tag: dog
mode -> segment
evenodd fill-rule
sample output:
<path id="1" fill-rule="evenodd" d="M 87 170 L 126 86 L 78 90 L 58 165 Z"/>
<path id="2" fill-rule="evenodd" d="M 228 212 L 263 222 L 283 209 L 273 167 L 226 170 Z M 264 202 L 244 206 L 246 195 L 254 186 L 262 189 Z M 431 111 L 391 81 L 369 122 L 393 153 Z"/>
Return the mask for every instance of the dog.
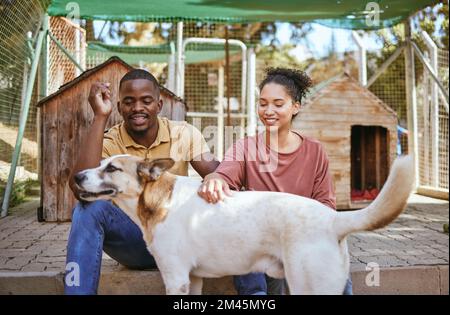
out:
<path id="1" fill-rule="evenodd" d="M 393 221 L 403 210 L 413 187 L 414 175 L 413 159 L 409 156 L 396 158 L 382 191 L 368 207 L 355 211 L 338 212 L 315 200 L 287 193 L 251 191 L 233 192 L 232 196 L 216 204 L 210 204 L 198 196 L 197 191 L 202 181 L 198 179 L 174 175 L 167 171 L 174 165 L 173 159 L 157 159 L 151 161 L 128 155 L 119 155 L 102 160 L 99 167 L 82 171 L 75 175 L 75 181 L 81 191 L 80 198 L 86 201 L 102 199 L 111 200 L 125 212 L 140 228 L 149 251 L 154 257 L 163 279 L 167 294 L 201 294 L 203 278 L 218 277 L 247 274 L 251 272 L 262 272 L 274 278 L 286 278 L 291 294 L 342 294 L 349 274 L 350 266 L 346 238 L 350 233 L 381 228 Z"/>

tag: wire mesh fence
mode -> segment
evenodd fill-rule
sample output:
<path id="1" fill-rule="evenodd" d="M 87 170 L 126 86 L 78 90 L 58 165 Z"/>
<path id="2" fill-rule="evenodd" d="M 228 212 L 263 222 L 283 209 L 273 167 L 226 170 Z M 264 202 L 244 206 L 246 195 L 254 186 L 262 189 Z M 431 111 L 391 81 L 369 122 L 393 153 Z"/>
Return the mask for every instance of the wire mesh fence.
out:
<path id="1" fill-rule="evenodd" d="M 228 105 L 227 98 L 229 94 L 231 125 L 240 131 L 234 133 L 245 136 L 246 114 L 246 94 L 254 91 L 248 91 L 242 79 L 242 59 L 247 57 L 242 55 L 239 46 L 229 45 L 229 78 L 226 78 L 225 48 L 223 44 L 217 44 L 192 42 L 186 46 L 184 65 L 184 97 L 189 109 L 187 121 L 193 123 L 195 119 L 200 129 L 211 127 L 217 129 L 219 122 L 217 118 L 219 102 L 226 114 Z M 113 53 L 123 56 L 126 61 L 130 59 L 132 65 L 150 70 L 167 87 L 171 87 L 168 81 L 170 64 L 161 60 L 169 60 L 171 52 L 168 46 L 177 42 L 177 24 L 172 21 L 168 20 L 152 23 L 137 23 L 131 30 L 152 30 L 152 35 L 145 38 L 137 34 L 125 34 L 123 40 L 129 43 L 126 48 L 124 44 L 114 46 L 90 42 L 88 46 L 87 67 L 91 68 L 106 60 Z M 269 66 L 274 66 L 265 57 L 274 59 L 274 54 L 280 48 L 274 43 L 276 38 L 275 34 L 276 28 L 273 23 L 234 24 L 228 25 L 206 22 L 198 22 L 184 21 L 183 26 L 183 39 L 201 38 L 212 39 L 224 39 L 227 27 L 228 39 L 241 41 L 248 48 L 255 48 L 257 55 L 256 74 L 257 83 L 261 81 L 264 76 L 264 70 Z M 330 77 L 338 73 L 329 73 L 328 77 L 324 76 L 323 68 L 339 71 L 348 71 L 352 76 L 357 76 L 356 62 L 352 52 L 346 52 L 344 61 L 338 60 L 337 55 L 333 60 L 321 62 L 320 66 L 310 70 L 316 84 L 322 79 Z M 267 42 L 271 47 L 268 52 L 261 51 L 261 42 Z M 219 80 L 219 68 L 223 69 L 225 77 Z M 229 122 L 226 115 L 222 125 L 226 126 Z M 142 44 L 152 42 L 153 46 L 142 46 Z M 218 142 L 211 150 L 215 153 Z M 136 42 L 135 38 L 140 38 L 141 42 Z M 153 67 L 149 66 L 152 60 L 157 62 L 153 62 Z M 221 151 L 227 150 L 225 146 Z"/>
<path id="2" fill-rule="evenodd" d="M 242 79 L 242 56 L 240 47 L 229 45 L 229 75 L 227 79 L 224 44 L 208 44 L 192 43 L 186 46 L 184 78 L 184 97 L 189 109 L 187 121 L 202 129 L 216 130 L 220 124 L 217 114 L 221 105 L 225 115 L 222 125 L 234 127 L 234 140 L 245 135 L 246 115 L 246 94 L 256 92 L 247 90 Z M 14 146 L 26 79 L 29 70 L 30 52 L 44 9 L 50 1 L 2 2 L 0 17 L 2 21 L 0 25 L 0 161 L 10 162 Z M 112 47 L 87 41 L 88 36 L 83 28 L 67 19 L 51 17 L 50 22 L 50 31 L 82 66 L 89 69 L 103 63 L 113 54 L 123 55 L 132 66 L 144 68 L 155 74 L 162 84 L 173 88 L 173 63 L 175 55 L 173 47 L 177 40 L 176 23 L 170 20 L 151 23 L 152 39 L 144 46 L 132 38 L 127 40 L 128 45 Z M 274 44 L 275 30 L 274 23 L 228 24 L 228 38 L 242 41 L 247 48 L 254 48 L 257 54 L 256 69 L 256 84 L 263 78 L 265 68 L 271 65 L 266 58 L 274 58 L 273 52 L 282 49 Z M 428 122 L 430 115 L 429 96 L 431 92 L 432 81 L 416 59 L 416 76 L 419 114 L 420 182 L 427 185 L 435 181 L 428 165 L 433 164 L 432 148 L 432 129 Z M 369 88 L 377 96 L 397 113 L 400 126 L 407 128 L 405 73 L 405 56 L 402 52 Z M 54 92 L 62 85 L 78 76 L 81 72 L 51 40 L 49 46 L 49 70 L 48 93 Z M 348 51 L 341 56 L 334 55 L 332 60 L 311 60 L 317 64 L 311 68 L 308 60 L 299 66 L 310 73 L 315 84 L 328 78 L 324 76 L 326 68 L 345 71 L 357 78 L 357 66 L 355 52 Z M 439 97 L 438 166 L 438 187 L 448 188 L 448 116 L 443 99 Z M 25 137 L 27 144 L 23 146 L 19 165 L 32 172 L 37 172 L 37 141 L 36 108 L 31 106 Z M 225 39 L 225 24 L 194 22 L 185 21 L 183 31 L 183 38 L 212 38 Z M 439 50 L 439 75 L 444 85 L 448 88 L 448 51 Z M 230 138 L 225 139 L 223 147 L 218 151 L 217 143 L 212 140 L 216 135 L 211 134 L 209 138 L 213 153 L 224 152 L 230 144 Z M 402 153 L 407 153 L 407 136 L 400 136 Z M 229 101 L 231 120 L 227 121 L 227 94 Z M 267 53 L 259 48 L 269 45 L 272 50 Z M 38 87 L 36 86 L 32 105 L 36 104 Z M 144 24 L 135 29 L 146 29 Z M 131 38 L 137 34 L 128 34 Z M 329 77 L 334 76 L 328 71 Z M 423 139 L 430 137 L 428 142 Z"/>
<path id="3" fill-rule="evenodd" d="M 448 103 L 445 107 L 446 102 L 441 93 L 438 93 L 439 109 L 439 130 L 438 134 L 439 140 L 439 187 L 445 189 L 449 189 L 449 120 Z M 438 75 L 446 90 L 448 91 L 449 85 L 449 50 L 438 49 Z"/>
<path id="4" fill-rule="evenodd" d="M 438 175 L 439 177 L 438 188 L 449 189 L 449 115 L 446 109 L 441 98 L 439 101 L 439 149 L 438 153 L 439 163 L 439 168 Z"/>
<path id="5" fill-rule="evenodd" d="M 51 33 L 74 58 L 80 66 L 84 69 L 86 68 L 86 53 L 85 49 L 86 45 L 86 39 L 85 30 L 78 25 L 65 18 L 55 17 L 50 17 L 49 26 L 49 30 Z M 54 41 L 49 41 L 48 86 L 48 95 L 58 90 L 60 86 L 76 78 L 82 72 L 57 45 Z"/>
<path id="6" fill-rule="evenodd" d="M 405 69 L 405 65 L 404 52 L 402 52 L 377 79 L 368 89 L 396 112 L 398 118 L 399 126 L 406 129 L 407 127 L 407 109 L 406 102 Z M 408 139 L 406 134 L 399 133 L 399 140 L 402 154 L 408 154 Z M 389 56 L 387 56 L 386 61 Z"/>
<path id="7" fill-rule="evenodd" d="M 45 9 L 49 4 L 50 0 L 41 0 L 39 1 L 0 1 L 0 8 L 0 127 L 0 143 L 1 181 L 5 181 L 8 175 L 18 131 L 19 119 L 24 100 L 35 42 Z M 24 140 L 16 174 L 16 178 L 28 177 L 36 178 L 38 153 L 36 119 L 36 107 L 31 105 L 24 135 Z M 31 104 L 36 104 L 38 97 L 38 85 L 35 83 Z"/>
<path id="8" fill-rule="evenodd" d="M 415 63 L 416 85 L 417 118 L 418 126 L 417 134 L 418 142 L 419 185 L 439 188 L 444 189 L 448 189 L 448 165 L 449 161 L 448 150 L 448 104 L 446 109 L 444 97 L 439 91 L 435 82 L 426 68 L 420 63 Z M 439 50 L 438 57 L 438 76 L 443 85 L 448 87 L 448 51 Z M 426 50 L 424 55 L 428 58 Z"/>

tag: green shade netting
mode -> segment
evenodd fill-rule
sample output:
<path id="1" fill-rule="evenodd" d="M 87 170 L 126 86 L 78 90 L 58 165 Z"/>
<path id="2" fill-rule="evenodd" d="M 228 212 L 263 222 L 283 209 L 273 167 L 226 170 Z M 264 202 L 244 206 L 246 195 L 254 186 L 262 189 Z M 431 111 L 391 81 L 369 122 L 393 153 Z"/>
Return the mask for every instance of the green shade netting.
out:
<path id="1" fill-rule="evenodd" d="M 293 22 L 308 21 L 314 21 L 332 27 L 355 29 L 378 29 L 394 25 L 426 6 L 438 2 L 427 0 L 386 0 L 382 1 L 354 0 L 235 0 L 132 0 L 128 1 L 118 0 L 75 0 L 53 0 L 48 9 L 48 14 L 52 16 L 70 16 L 76 15 L 79 8 L 79 18 L 86 19 L 120 21 L 150 22 L 155 21 L 195 21 L 233 23 L 269 22 L 278 21 Z M 366 20 L 367 12 L 372 10 L 367 3 L 377 3 L 380 11 L 379 15 L 380 19 L 379 24 L 367 25 Z"/>
<path id="2" fill-rule="evenodd" d="M 170 55 L 172 52 L 170 44 L 165 44 L 148 46 L 109 45 L 99 42 L 89 42 L 86 56 L 91 57 L 100 54 L 108 58 L 114 56 L 118 57 L 130 64 L 138 64 L 139 62 L 156 63 L 167 63 Z M 225 59 L 224 45 L 196 44 L 192 44 L 187 46 L 185 54 L 185 63 L 188 64 L 217 61 Z M 234 46 L 230 46 L 230 56 L 241 53 L 238 47 Z"/>

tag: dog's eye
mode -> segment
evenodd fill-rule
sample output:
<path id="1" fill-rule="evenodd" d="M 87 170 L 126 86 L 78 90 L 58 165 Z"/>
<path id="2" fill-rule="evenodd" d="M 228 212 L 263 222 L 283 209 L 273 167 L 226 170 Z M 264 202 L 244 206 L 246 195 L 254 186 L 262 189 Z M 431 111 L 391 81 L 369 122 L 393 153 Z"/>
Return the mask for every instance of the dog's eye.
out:
<path id="1" fill-rule="evenodd" d="M 111 164 L 110 164 L 105 168 L 105 172 L 114 172 L 118 170 L 120 170 L 120 169 L 116 167 Z"/>

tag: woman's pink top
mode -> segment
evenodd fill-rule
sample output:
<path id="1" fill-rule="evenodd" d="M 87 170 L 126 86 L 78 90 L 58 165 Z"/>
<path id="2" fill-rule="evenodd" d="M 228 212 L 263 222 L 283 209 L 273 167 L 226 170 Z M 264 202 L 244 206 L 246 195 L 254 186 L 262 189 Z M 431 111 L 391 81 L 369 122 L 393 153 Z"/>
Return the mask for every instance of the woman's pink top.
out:
<path id="1" fill-rule="evenodd" d="M 233 146 L 228 149 L 223 160 L 215 172 L 224 178 L 231 188 L 235 190 L 272 191 L 290 193 L 314 199 L 334 209 L 336 208 L 336 200 L 329 169 L 329 163 L 327 155 L 321 144 L 316 140 L 302 136 L 296 132 L 303 140 L 301 145 L 293 153 L 279 153 L 269 149 L 264 143 L 262 134 L 238 140 Z"/>

